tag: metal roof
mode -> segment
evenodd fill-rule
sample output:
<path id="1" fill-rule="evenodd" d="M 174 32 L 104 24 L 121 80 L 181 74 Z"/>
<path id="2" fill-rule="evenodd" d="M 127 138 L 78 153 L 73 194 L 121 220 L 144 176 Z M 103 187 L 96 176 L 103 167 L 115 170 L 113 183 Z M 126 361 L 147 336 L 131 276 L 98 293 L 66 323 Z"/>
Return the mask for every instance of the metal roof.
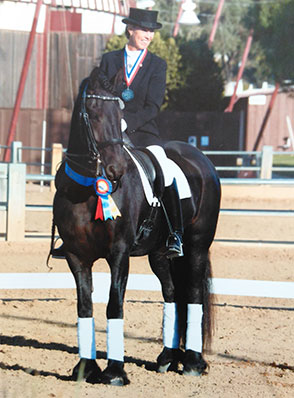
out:
<path id="1" fill-rule="evenodd" d="M 55 8 L 78 9 L 91 10 L 96 11 L 100 11 L 120 15 L 124 16 L 129 14 L 129 6 L 135 6 L 136 2 L 135 0 L 42 0 L 43 5 L 49 5 Z M 38 0 L 8 0 L 11 1 L 29 4 L 31 3 L 36 4 Z"/>

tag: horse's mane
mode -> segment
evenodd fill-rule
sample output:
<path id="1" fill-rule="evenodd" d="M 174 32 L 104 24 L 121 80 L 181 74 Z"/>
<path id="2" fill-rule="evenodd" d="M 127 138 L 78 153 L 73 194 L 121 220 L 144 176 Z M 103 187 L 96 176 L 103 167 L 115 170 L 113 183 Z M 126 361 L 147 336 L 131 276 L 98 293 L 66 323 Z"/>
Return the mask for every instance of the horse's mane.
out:
<path id="1" fill-rule="evenodd" d="M 89 84 L 91 89 L 96 90 L 100 88 L 101 88 L 113 95 L 117 97 L 118 93 L 116 89 L 117 84 L 117 77 L 115 80 L 114 84 L 110 82 L 110 81 L 106 75 L 99 67 L 95 67 L 92 71 L 88 79 Z"/>
<path id="2" fill-rule="evenodd" d="M 80 106 L 82 98 L 82 95 L 85 89 L 86 85 L 95 92 L 101 89 L 106 91 L 114 96 L 118 95 L 117 91 L 115 88 L 116 84 L 112 84 L 103 71 L 99 67 L 95 67 L 92 71 L 89 76 L 83 79 L 79 87 L 78 95 L 76 99 L 72 116 L 72 121 L 71 126 L 73 122 L 75 123 L 80 117 Z M 72 131 L 72 126 L 71 129 Z"/>

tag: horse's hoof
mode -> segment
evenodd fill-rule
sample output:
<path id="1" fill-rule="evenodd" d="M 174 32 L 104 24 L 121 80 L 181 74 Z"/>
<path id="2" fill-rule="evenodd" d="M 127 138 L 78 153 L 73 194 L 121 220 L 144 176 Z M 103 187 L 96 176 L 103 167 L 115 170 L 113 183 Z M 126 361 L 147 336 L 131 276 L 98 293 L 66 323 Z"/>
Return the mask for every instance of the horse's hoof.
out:
<path id="1" fill-rule="evenodd" d="M 157 372 L 160 373 L 164 373 L 168 371 L 178 371 L 178 365 L 181 360 L 182 355 L 182 351 L 178 349 L 173 349 L 165 347 L 164 348 L 162 352 L 158 357 L 157 360 Z"/>
<path id="2" fill-rule="evenodd" d="M 200 371 L 194 370 L 186 371 L 184 368 L 183 373 L 183 375 L 186 376 L 198 376 L 198 377 L 202 375 L 202 373 L 198 372 Z"/>
<path id="3" fill-rule="evenodd" d="M 157 369 L 157 372 L 160 373 L 164 373 L 168 371 L 171 365 L 171 362 L 168 363 L 164 365 L 159 365 Z"/>
<path id="4" fill-rule="evenodd" d="M 85 381 L 92 384 L 99 383 L 100 380 L 101 370 L 97 364 L 95 360 L 86 359 L 82 358 L 76 366 L 74 367 L 72 375 L 72 379 L 75 381 Z"/>
<path id="5" fill-rule="evenodd" d="M 184 355 L 183 364 L 184 365 L 183 370 L 183 375 L 190 376 L 200 376 L 205 373 L 206 367 L 207 369 L 207 364 L 205 360 L 203 358 L 201 354 L 201 353 L 190 350 L 187 350 Z"/>
<path id="6" fill-rule="evenodd" d="M 109 384 L 113 386 L 123 386 L 127 383 L 125 383 L 125 379 L 122 377 L 116 377 L 112 379 L 111 379 Z M 129 384 L 129 381 L 128 382 Z"/>
<path id="7" fill-rule="evenodd" d="M 124 363 L 120 361 L 110 360 L 109 359 L 107 368 L 104 370 L 100 376 L 100 383 L 106 384 L 114 386 L 123 386 L 129 384 L 130 384 L 130 382 L 125 371 L 123 370 Z"/>

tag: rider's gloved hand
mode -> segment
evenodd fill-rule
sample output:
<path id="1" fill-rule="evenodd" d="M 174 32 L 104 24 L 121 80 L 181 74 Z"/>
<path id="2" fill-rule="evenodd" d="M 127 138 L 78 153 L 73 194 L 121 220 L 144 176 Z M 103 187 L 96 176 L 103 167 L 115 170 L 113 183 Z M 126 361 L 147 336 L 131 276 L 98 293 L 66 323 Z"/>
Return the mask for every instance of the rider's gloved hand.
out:
<path id="1" fill-rule="evenodd" d="M 121 131 L 123 132 L 127 130 L 127 124 L 125 120 L 125 119 L 122 118 L 121 121 Z"/>

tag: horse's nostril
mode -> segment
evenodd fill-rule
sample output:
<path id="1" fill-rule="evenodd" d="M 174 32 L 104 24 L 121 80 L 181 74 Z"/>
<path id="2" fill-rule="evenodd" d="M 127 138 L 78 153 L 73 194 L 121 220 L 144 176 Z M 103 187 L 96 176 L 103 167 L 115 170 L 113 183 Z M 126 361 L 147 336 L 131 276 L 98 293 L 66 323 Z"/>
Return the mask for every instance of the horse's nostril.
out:
<path id="1" fill-rule="evenodd" d="M 122 174 L 122 171 L 120 166 L 112 165 L 107 165 L 105 170 L 106 170 L 107 177 L 111 180 L 114 180 L 119 179 Z"/>

